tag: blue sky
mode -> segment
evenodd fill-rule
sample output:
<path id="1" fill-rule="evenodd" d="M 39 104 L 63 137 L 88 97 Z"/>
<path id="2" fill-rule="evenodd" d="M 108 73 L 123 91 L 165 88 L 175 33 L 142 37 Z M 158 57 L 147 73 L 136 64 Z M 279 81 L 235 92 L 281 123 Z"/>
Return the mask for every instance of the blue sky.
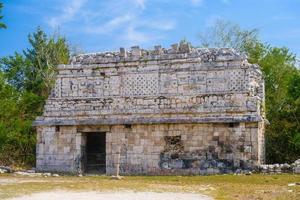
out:
<path id="1" fill-rule="evenodd" d="M 52 34 L 58 32 L 66 37 L 71 45 L 76 46 L 86 52 L 92 52 L 118 50 L 120 46 L 128 48 L 136 44 L 144 48 L 152 48 L 155 44 L 160 44 L 166 47 L 184 38 L 196 45 L 200 44 L 198 34 L 213 24 L 216 19 L 223 19 L 232 21 L 247 29 L 258 28 L 262 40 L 276 46 L 286 46 L 299 56 L 300 52 L 300 0 L 6 0 L 2 1 L 5 7 L 3 11 L 4 21 L 9 29 L 0 30 L 0 56 L 7 56 L 28 47 L 27 35 L 35 30 L 37 26 L 41 26 L 47 33 Z"/>

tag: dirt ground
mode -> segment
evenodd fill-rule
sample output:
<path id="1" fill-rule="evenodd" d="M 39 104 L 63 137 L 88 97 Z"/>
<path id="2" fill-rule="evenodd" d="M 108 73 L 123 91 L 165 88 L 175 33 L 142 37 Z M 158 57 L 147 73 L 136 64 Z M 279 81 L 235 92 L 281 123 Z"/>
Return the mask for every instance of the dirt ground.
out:
<path id="1" fill-rule="evenodd" d="M 248 176 L 242 175 L 187 176 L 127 176 L 120 180 L 113 180 L 107 176 L 85 176 L 81 177 L 71 176 L 47 177 L 39 176 L 33 177 L 14 174 L 0 174 L 0 199 L 19 200 L 55 200 L 59 199 L 70 200 L 84 199 L 91 200 L 97 199 L 124 200 L 152 200 L 156 199 L 160 200 L 169 199 L 179 200 L 183 199 L 196 200 L 212 200 L 210 199 L 222 200 L 300 200 L 300 185 L 295 183 L 300 183 L 300 175 L 291 174 L 271 175 L 256 174 Z"/>
<path id="2" fill-rule="evenodd" d="M 13 198 L 12 200 L 55 200 L 59 199 L 70 200 L 108 200 L 106 199 L 113 200 L 171 200 L 169 199 L 176 200 L 211 200 L 213 199 L 199 194 L 185 193 L 172 193 L 168 192 L 164 193 L 144 192 L 105 192 L 99 193 L 101 192 L 79 192 L 59 191 L 52 192 L 48 192 L 38 193 L 30 195 Z"/>

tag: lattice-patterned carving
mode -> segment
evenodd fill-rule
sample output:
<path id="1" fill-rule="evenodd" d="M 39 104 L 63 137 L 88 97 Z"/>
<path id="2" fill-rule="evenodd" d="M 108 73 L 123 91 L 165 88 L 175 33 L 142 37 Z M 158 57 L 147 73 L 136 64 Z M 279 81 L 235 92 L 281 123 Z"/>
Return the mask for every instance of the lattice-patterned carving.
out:
<path id="1" fill-rule="evenodd" d="M 154 74 L 134 74 L 124 75 L 122 78 L 122 95 L 125 96 L 135 96 L 152 95 L 156 95 L 158 92 L 158 74 L 156 73 Z"/>
<path id="2" fill-rule="evenodd" d="M 237 70 L 227 71 L 227 76 L 229 81 L 228 83 L 228 87 L 229 91 L 244 91 L 245 89 L 245 71 L 242 69 Z"/>

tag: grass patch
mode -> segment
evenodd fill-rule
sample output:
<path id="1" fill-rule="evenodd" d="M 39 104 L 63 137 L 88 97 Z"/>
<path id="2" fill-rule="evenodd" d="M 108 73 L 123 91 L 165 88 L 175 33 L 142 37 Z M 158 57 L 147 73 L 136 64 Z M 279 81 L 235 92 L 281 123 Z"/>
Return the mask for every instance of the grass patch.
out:
<path id="1" fill-rule="evenodd" d="M 72 176 L 50 177 L 27 177 L 8 174 L 10 175 L 0 175 L 0 199 L 5 199 L 17 196 L 30 194 L 40 192 L 58 190 L 83 191 L 117 191 L 124 190 L 139 191 L 168 192 L 189 192 L 205 194 L 221 200 L 234 199 L 244 200 L 257 199 L 270 200 L 276 199 L 281 200 L 285 199 L 294 200 L 299 199 L 300 195 L 300 186 L 289 187 L 288 183 L 300 182 L 300 175 L 285 174 L 279 175 L 260 175 L 242 176 L 226 175 L 204 176 L 128 176 L 121 180 L 112 180 L 106 176 L 94 176 L 76 177 Z"/>

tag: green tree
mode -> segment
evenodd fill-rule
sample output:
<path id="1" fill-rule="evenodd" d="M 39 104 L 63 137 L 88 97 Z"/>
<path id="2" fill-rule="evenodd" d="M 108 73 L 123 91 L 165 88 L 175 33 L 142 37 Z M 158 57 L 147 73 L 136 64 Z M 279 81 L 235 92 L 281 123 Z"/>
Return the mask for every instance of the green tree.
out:
<path id="1" fill-rule="evenodd" d="M 246 45 L 250 43 L 256 43 L 258 40 L 258 29 L 244 30 L 242 30 L 240 26 L 232 22 L 228 21 L 220 20 L 221 19 L 217 20 L 216 20 L 214 25 L 209 27 L 207 30 L 199 34 L 200 42 L 201 42 L 201 46 L 206 47 L 227 47 L 236 49 L 242 51 L 246 51 Z"/>
<path id="2" fill-rule="evenodd" d="M 235 48 L 247 54 L 250 63 L 257 63 L 261 68 L 264 75 L 266 98 L 265 96 L 266 116 L 270 123 L 266 128 L 266 162 L 273 163 L 294 162 L 300 155 L 300 102 L 299 96 L 300 90 L 300 72 L 295 66 L 295 55 L 286 48 L 273 47 L 267 44 L 262 43 L 258 38 L 257 29 L 249 30 L 251 31 L 241 29 L 239 26 L 230 22 L 217 21 L 215 25 L 209 30 L 212 34 L 208 36 L 202 33 L 200 38 L 203 46 L 226 47 Z"/>
<path id="3" fill-rule="evenodd" d="M 8 84 L 3 74 L 0 72 L 0 165 L 25 165 L 29 163 L 33 163 L 35 158 L 34 155 L 35 148 L 34 145 L 35 141 L 35 137 L 34 130 L 31 124 L 34 116 L 26 113 L 26 111 L 29 107 L 23 103 L 26 101 L 26 95 L 18 91 L 12 86 Z"/>
<path id="4" fill-rule="evenodd" d="M 296 83 L 293 83 L 300 77 L 299 72 L 295 67 L 295 57 L 287 48 L 280 48 L 265 46 L 257 61 L 251 53 L 249 55 L 252 60 L 252 62 L 257 63 L 262 67 L 264 74 L 266 93 L 266 116 L 270 123 L 266 129 L 266 154 L 267 162 L 274 163 L 293 162 L 300 156 L 300 143 L 297 141 L 300 135 L 300 125 L 297 121 L 300 117 L 300 112 L 296 113 L 299 108 L 299 104 L 296 103 L 297 99 L 296 94 L 288 90 L 292 90 L 295 91 Z M 256 52 L 254 56 L 258 56 Z"/>
<path id="5" fill-rule="evenodd" d="M 12 56 L 3 57 L 0 61 L 1 70 L 6 73 L 3 73 L 9 84 L 16 88 L 17 90 L 22 91 L 24 88 L 24 84 L 26 81 L 27 75 L 26 73 L 29 65 L 31 64 L 29 60 L 25 58 L 22 54 L 16 53 Z"/>
<path id="6" fill-rule="evenodd" d="M 64 64 L 68 63 L 69 59 L 69 47 L 66 42 L 65 38 L 57 36 L 48 37 L 44 31 L 39 27 L 38 27 L 37 31 L 28 37 L 31 48 L 29 48 L 23 52 L 27 60 L 29 60 L 31 64 L 27 68 L 25 73 L 26 75 L 26 81 L 24 84 L 27 90 L 31 91 L 46 98 L 49 94 L 54 83 L 58 64 Z"/>
<path id="7" fill-rule="evenodd" d="M 59 35 L 55 36 L 48 36 L 39 27 L 36 32 L 28 36 L 31 47 L 22 52 L 23 54 L 16 53 L 12 56 L 5 57 L 0 60 L 0 164 L 11 165 L 19 165 L 34 164 L 35 152 L 35 131 L 32 126 L 32 122 L 36 117 L 42 113 L 44 103 L 49 94 L 54 82 L 58 64 L 63 63 L 67 63 L 69 59 L 69 48 L 65 39 Z"/>
<path id="8" fill-rule="evenodd" d="M 1 12 L 3 7 L 3 3 L 0 2 L 0 20 L 4 19 L 3 18 L 3 16 L 1 16 Z M 7 28 L 5 24 L 0 21 L 0 29 L 3 28 Z"/>

